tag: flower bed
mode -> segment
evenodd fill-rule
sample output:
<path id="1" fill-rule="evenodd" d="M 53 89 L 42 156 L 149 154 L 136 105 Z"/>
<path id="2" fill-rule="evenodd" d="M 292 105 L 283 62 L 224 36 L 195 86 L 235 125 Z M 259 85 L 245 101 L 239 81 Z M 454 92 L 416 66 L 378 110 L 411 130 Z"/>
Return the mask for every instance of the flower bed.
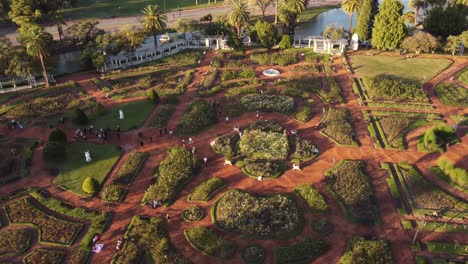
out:
<path id="1" fill-rule="evenodd" d="M 187 200 L 192 202 L 199 201 L 208 201 L 226 186 L 226 181 L 221 178 L 215 177 L 207 180 L 203 182 L 192 190 L 187 199 Z"/>
<path id="2" fill-rule="evenodd" d="M 303 184 L 296 187 L 294 190 L 298 197 L 302 198 L 306 203 L 310 209 L 313 213 L 324 213 L 328 211 L 328 206 L 323 196 L 312 186 L 307 184 Z"/>
<path id="3" fill-rule="evenodd" d="M 279 95 L 263 95 L 253 94 L 251 95 L 247 95 L 241 98 L 240 102 L 243 108 L 248 111 L 257 111 L 276 112 L 286 114 L 291 114 L 295 109 L 294 99 L 290 97 Z"/>
<path id="4" fill-rule="evenodd" d="M 242 250 L 241 254 L 242 258 L 246 264 L 263 264 L 266 257 L 266 253 L 265 249 L 257 245 L 249 245 Z"/>
<path id="5" fill-rule="evenodd" d="M 234 254 L 236 246 L 234 242 L 224 239 L 212 231 L 212 230 L 202 226 L 197 226 L 188 229 L 184 231 L 184 236 L 191 246 L 198 250 L 205 255 L 217 257 L 223 259 L 228 259 Z"/>
<path id="6" fill-rule="evenodd" d="M 287 158 L 289 149 L 289 145 L 287 137 L 284 133 L 270 132 L 266 132 L 259 130 L 246 130 L 241 138 L 239 143 L 240 151 L 248 157 L 254 159 L 264 159 L 268 160 L 285 159 Z"/>
<path id="7" fill-rule="evenodd" d="M 0 257 L 4 258 L 5 257 L 11 257 L 16 256 L 22 254 L 25 250 L 29 248 L 31 240 L 31 234 L 27 230 L 23 230 L 19 229 L 20 230 L 10 230 L 4 231 L 6 230 L 0 232 Z"/>
<path id="8" fill-rule="evenodd" d="M 255 178 L 260 177 L 270 179 L 279 177 L 284 173 L 287 167 L 283 162 L 275 161 L 253 161 L 248 160 L 241 162 L 242 168 L 242 172 L 248 176 Z"/>
<path id="9" fill-rule="evenodd" d="M 373 223 L 377 220 L 378 216 L 377 212 L 371 184 L 369 178 L 365 173 L 365 169 L 364 164 L 360 161 L 344 160 L 329 170 L 325 172 L 325 175 L 329 177 L 329 188 L 337 199 L 344 213 L 350 221 L 354 222 L 369 223 Z"/>
<path id="10" fill-rule="evenodd" d="M 175 111 L 175 106 L 171 105 L 161 105 L 158 111 L 155 116 L 153 121 L 153 125 L 157 128 L 162 129 L 162 128 L 166 128 L 168 123 L 172 116 Z"/>
<path id="11" fill-rule="evenodd" d="M 376 101 L 380 101 L 391 100 L 397 102 L 406 102 L 404 101 L 427 103 L 428 99 L 424 91 L 418 86 L 401 81 L 395 80 L 380 76 L 376 77 L 365 77 L 363 80 L 364 85 L 372 100 Z"/>
<path id="12" fill-rule="evenodd" d="M 190 152 L 184 148 L 180 147 L 173 147 L 168 150 L 165 159 L 160 163 L 156 183 L 150 186 L 146 192 L 144 201 L 151 201 L 156 200 L 169 203 L 173 200 L 182 187 L 191 177 L 193 173 L 193 167 L 194 163 Z"/>
<path id="13" fill-rule="evenodd" d="M 113 185 L 108 185 L 101 193 L 101 200 L 104 202 L 120 202 L 123 200 L 127 190 L 119 186 Z"/>
<path id="14" fill-rule="evenodd" d="M 178 128 L 177 132 L 180 134 L 193 134 L 202 130 L 216 123 L 217 119 L 216 113 L 214 107 L 210 102 L 204 101 L 195 101 L 190 104 L 189 108 L 189 112 L 184 115 Z"/>
<path id="15" fill-rule="evenodd" d="M 468 67 L 465 67 L 464 69 L 460 71 L 457 75 L 457 78 L 466 85 L 468 85 Z"/>
<path id="16" fill-rule="evenodd" d="M 281 125 L 281 124 L 276 121 L 272 120 L 263 120 L 253 123 L 251 123 L 247 129 L 248 130 L 259 130 L 265 132 L 283 133 L 284 129 Z"/>
<path id="17" fill-rule="evenodd" d="M 325 219 L 317 219 L 312 221 L 312 228 L 314 231 L 323 235 L 327 235 L 332 233 L 334 229 L 334 226 L 329 220 Z"/>
<path id="18" fill-rule="evenodd" d="M 296 120 L 301 122 L 304 123 L 308 122 L 312 117 L 315 114 L 310 106 L 304 106 L 300 108 L 299 108 L 294 115 L 294 117 Z"/>
<path id="19" fill-rule="evenodd" d="M 119 170 L 113 181 L 114 184 L 128 184 L 132 182 L 137 175 L 147 158 L 149 156 L 148 153 L 144 152 L 133 151 L 129 155 L 122 166 Z"/>
<path id="20" fill-rule="evenodd" d="M 65 256 L 65 252 L 60 250 L 46 249 L 40 248 L 42 249 L 36 249 L 34 250 L 25 257 L 23 263 L 26 264 L 36 264 L 40 263 L 55 264 L 61 264 Z"/>
<path id="21" fill-rule="evenodd" d="M 294 162 L 302 162 L 306 161 L 311 160 L 317 157 L 318 154 L 313 151 L 317 148 L 313 143 L 313 142 L 309 140 L 303 139 L 297 136 L 293 136 L 291 139 L 292 143 L 294 147 L 294 151 L 291 156 L 291 160 Z"/>
<path id="22" fill-rule="evenodd" d="M 291 196 L 284 194 L 265 196 L 254 195 L 234 189 L 227 192 L 212 206 L 212 217 L 214 221 L 220 228 L 249 237 L 253 237 L 257 239 L 281 239 L 293 236 L 302 231 L 303 225 L 303 216 L 300 208 Z"/>
<path id="23" fill-rule="evenodd" d="M 37 141 L 33 139 L 27 139 L 17 138 L 11 141 L 12 138 L 0 137 L 0 143 L 2 147 L 0 150 L 0 171 L 2 172 L 0 176 L 0 185 L 8 183 L 20 178 L 28 175 L 30 163 L 31 163 L 33 151 L 37 143 Z"/>
<path id="24" fill-rule="evenodd" d="M 84 226 L 80 223 L 75 223 L 69 222 L 47 214 L 33 206 L 27 199 L 21 199 L 4 207 L 7 215 L 9 222 L 13 224 L 24 225 L 30 225 L 38 228 L 39 232 L 39 238 L 41 242 L 59 245 L 71 245 L 82 228 Z"/>
<path id="25" fill-rule="evenodd" d="M 200 83 L 200 88 L 203 89 L 210 89 L 214 84 L 218 75 L 218 71 L 216 68 L 215 70 L 208 72 L 207 73 L 202 79 Z"/>
<path id="26" fill-rule="evenodd" d="M 193 206 L 184 210 L 181 215 L 182 219 L 187 222 L 193 222 L 202 220 L 204 218 L 205 214 L 204 210 L 199 206 Z"/>
<path id="27" fill-rule="evenodd" d="M 441 178 L 453 186 L 464 191 L 468 189 L 468 172 L 464 168 L 460 167 L 456 167 L 449 161 L 443 158 L 438 161 L 439 166 L 431 169 Z"/>
<path id="28" fill-rule="evenodd" d="M 189 263 L 189 260 L 177 252 L 171 245 L 163 219 L 156 217 L 152 217 L 148 219 L 144 219 L 138 216 L 134 216 L 125 234 L 122 247 L 113 257 L 111 263 L 114 264 L 141 263 L 148 261 L 151 263 L 168 263 L 168 259 L 172 263 L 180 263 L 182 264 Z"/>
<path id="29" fill-rule="evenodd" d="M 468 89 L 466 89 L 461 86 L 453 84 L 443 84 L 445 83 L 441 84 L 436 87 L 436 91 L 437 95 L 441 101 L 443 105 L 458 106 L 468 106 Z"/>
<path id="30" fill-rule="evenodd" d="M 79 248 L 75 250 L 72 255 L 68 261 L 68 264 L 79 264 L 88 263 L 89 259 L 91 255 L 91 251 L 83 250 Z"/>
<path id="31" fill-rule="evenodd" d="M 320 123 L 323 128 L 321 131 L 321 133 L 337 143 L 343 145 L 357 146 L 358 144 L 355 139 L 353 128 L 350 121 L 349 112 L 347 109 L 329 108 L 326 112 Z"/>
<path id="32" fill-rule="evenodd" d="M 278 264 L 303 263 L 309 263 L 318 257 L 323 254 L 329 249 L 329 245 L 324 241 L 307 237 L 302 241 L 288 246 L 280 247 L 276 247 L 274 251 L 275 257 L 275 263 Z"/>
<path id="33" fill-rule="evenodd" d="M 238 134 L 228 134 L 230 135 L 225 135 L 218 137 L 214 140 L 214 144 L 212 145 L 212 149 L 217 153 L 224 155 L 227 157 L 233 157 L 237 155 L 239 147 L 238 145 L 239 141 L 240 138 Z"/>
<path id="34" fill-rule="evenodd" d="M 250 60 L 260 65 L 278 65 L 283 67 L 286 66 L 297 63 L 297 56 L 296 52 L 286 51 L 281 51 L 283 52 L 271 53 L 258 53 L 250 55 Z"/>
<path id="35" fill-rule="evenodd" d="M 368 240 L 362 237 L 353 237 L 349 243 L 348 249 L 340 260 L 338 264 L 353 264 L 358 262 L 364 260 L 368 263 L 393 263 L 392 255 L 391 250 L 387 242 L 383 240 Z"/>

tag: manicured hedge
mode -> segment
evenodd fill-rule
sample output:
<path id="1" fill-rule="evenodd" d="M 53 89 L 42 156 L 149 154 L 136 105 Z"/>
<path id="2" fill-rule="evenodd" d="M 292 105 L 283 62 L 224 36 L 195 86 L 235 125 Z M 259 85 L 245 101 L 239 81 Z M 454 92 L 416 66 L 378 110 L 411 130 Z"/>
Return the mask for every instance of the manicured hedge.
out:
<path id="1" fill-rule="evenodd" d="M 5 206 L 5 211 L 10 223 L 20 225 L 30 225 L 37 228 L 39 231 L 39 238 L 42 242 L 60 245 L 71 245 L 82 228 L 84 224 L 69 222 L 47 214 L 33 206 L 28 199 L 21 199 Z"/>
<path id="2" fill-rule="evenodd" d="M 212 145 L 212 149 L 217 153 L 224 155 L 229 159 L 237 155 L 238 154 L 239 144 L 239 138 L 240 140 L 239 134 L 234 134 L 225 135 L 218 137 L 214 140 L 214 144 Z"/>
<path id="3" fill-rule="evenodd" d="M 383 240 L 368 240 L 362 237 L 353 237 L 349 243 L 348 249 L 340 260 L 338 264 L 353 264 L 357 263 L 382 264 L 388 264 L 393 263 L 392 255 L 391 250 L 387 242 Z"/>
<path id="4" fill-rule="evenodd" d="M 182 212 L 181 217 L 184 221 L 189 222 L 193 222 L 202 220 L 204 218 L 205 214 L 204 210 L 200 206 L 196 205 L 198 206 L 193 206 L 189 207 Z"/>
<path id="5" fill-rule="evenodd" d="M 212 218 L 219 227 L 225 230 L 248 237 L 259 239 L 284 239 L 298 234 L 303 229 L 303 216 L 302 211 L 294 199 L 294 197 L 287 194 L 280 194 L 264 196 L 253 194 L 234 189 L 223 194 L 212 207 Z M 268 212 L 267 216 L 264 212 Z"/>
<path id="6" fill-rule="evenodd" d="M 206 227 L 200 226 L 195 226 L 184 231 L 185 238 L 191 246 L 198 250 L 205 255 L 217 257 L 222 259 L 226 259 L 230 258 L 234 254 L 236 247 L 235 243 L 231 241 L 224 239 L 215 233 L 210 229 Z"/>
<path id="7" fill-rule="evenodd" d="M 242 168 L 243 173 L 248 176 L 256 178 L 260 177 L 268 179 L 269 178 L 276 178 L 280 176 L 284 173 L 287 168 L 286 164 L 282 162 L 278 161 L 256 161 L 246 160 L 243 162 L 241 162 Z"/>
<path id="8" fill-rule="evenodd" d="M 357 142 L 355 141 L 353 128 L 350 121 L 349 111 L 347 109 L 331 108 L 326 111 L 326 112 L 323 118 L 320 123 L 323 128 L 321 131 L 324 135 L 335 141 L 336 143 L 344 145 L 350 145 L 357 146 Z"/>
<path id="9" fill-rule="evenodd" d="M 243 108 L 248 111 L 255 111 L 276 112 L 286 114 L 290 114 L 295 111 L 295 106 L 294 99 L 290 97 L 279 95 L 268 95 L 250 94 L 252 95 L 247 95 L 241 98 L 240 102 Z"/>
<path id="10" fill-rule="evenodd" d="M 216 123 L 217 119 L 216 113 L 214 107 L 212 103 L 205 101 L 195 101 L 190 104 L 189 108 L 189 112 L 184 115 L 178 128 L 178 134 L 191 134 L 199 132 L 204 129 Z"/>
<path id="11" fill-rule="evenodd" d="M 294 113 L 294 118 L 299 121 L 303 123 L 305 123 L 309 121 L 312 117 L 315 114 L 310 106 L 304 106 L 300 108 L 299 108 L 295 114 Z"/>
<path id="12" fill-rule="evenodd" d="M 111 262 L 113 264 L 142 263 L 148 262 L 153 263 L 168 263 L 168 259 L 172 261 L 169 263 L 187 264 L 191 262 L 176 251 L 170 243 L 166 228 L 164 224 L 164 220 L 158 217 L 144 218 L 138 216 L 134 216 L 124 236 L 124 242 L 122 247 L 114 256 Z"/>
<path id="13" fill-rule="evenodd" d="M 286 66 L 297 63 L 297 56 L 296 52 L 286 51 L 281 51 L 283 52 L 271 53 L 258 53 L 250 55 L 250 60 L 260 65 L 273 65 Z"/>
<path id="14" fill-rule="evenodd" d="M 302 241 L 288 246 L 282 247 L 276 247 L 274 251 L 275 257 L 275 263 L 278 264 L 304 263 L 309 263 L 326 252 L 329 248 L 328 242 L 307 237 Z"/>
<path id="15" fill-rule="evenodd" d="M 446 151 L 447 144 L 452 144 L 459 141 L 457 137 L 456 138 L 455 132 L 453 128 L 449 126 L 434 126 L 427 130 L 424 135 L 418 147 L 423 150 L 431 152 L 442 152 Z"/>
<path id="16" fill-rule="evenodd" d="M 396 102 L 410 101 L 423 102 L 427 102 L 428 100 L 426 95 L 422 88 L 412 84 L 403 82 L 404 81 L 395 80 L 381 76 L 376 77 L 364 77 L 363 81 L 366 88 L 373 100 L 392 100 Z"/>
<path id="17" fill-rule="evenodd" d="M 311 140 L 309 140 L 303 139 L 297 136 L 295 136 L 291 138 L 292 144 L 294 144 L 294 151 L 291 156 L 291 160 L 294 162 L 301 162 L 311 160 L 317 157 L 317 153 L 313 153 L 316 148 L 316 144 L 315 146 Z"/>
<path id="18" fill-rule="evenodd" d="M 456 106 L 468 106 L 468 90 L 461 86 L 453 84 L 447 84 L 443 83 L 438 85 L 435 90 L 436 90 L 437 95 L 441 101 L 443 105 Z M 467 70 L 467 74 L 468 76 L 468 72 Z"/>
<path id="19" fill-rule="evenodd" d="M 61 250 L 49 249 L 39 248 L 41 249 L 35 249 L 24 258 L 24 264 L 36 264 L 40 263 L 55 264 L 61 264 L 65 256 L 65 252 Z"/>
<path id="20" fill-rule="evenodd" d="M 263 264 L 264 262 L 266 257 L 266 253 L 265 249 L 260 246 L 256 245 L 249 245 L 243 249 L 241 253 L 242 258 L 246 264 Z"/>
<path id="21" fill-rule="evenodd" d="M 203 182 L 192 190 L 187 199 L 189 201 L 208 201 L 222 189 L 226 186 L 226 183 L 224 179 L 216 177 L 213 177 Z"/>
<path id="22" fill-rule="evenodd" d="M 289 147 L 288 139 L 284 133 L 270 132 L 266 132 L 259 130 L 245 130 L 239 144 L 241 153 L 245 154 L 248 157 L 254 159 L 265 159 L 267 160 L 286 159 L 288 155 Z"/>
<path id="23" fill-rule="evenodd" d="M 438 163 L 440 169 L 446 177 L 445 178 L 451 183 L 453 183 L 462 187 L 463 188 L 468 189 L 468 174 L 466 170 L 461 167 L 456 167 L 451 163 L 445 159 L 440 159 Z"/>
<path id="24" fill-rule="evenodd" d="M 312 186 L 308 184 L 298 185 L 294 190 L 294 191 L 299 197 L 303 199 L 312 211 L 312 212 L 317 213 L 323 213 L 328 211 L 328 206 L 323 196 Z"/>
<path id="25" fill-rule="evenodd" d="M 166 127 L 174 112 L 175 112 L 175 108 L 173 105 L 167 104 L 165 105 L 161 105 L 159 109 L 154 118 L 153 125 L 157 128 L 161 129 Z"/>
<path id="26" fill-rule="evenodd" d="M 132 182 L 137 175 L 147 158 L 149 156 L 148 153 L 144 152 L 132 151 L 129 155 L 122 166 L 119 170 L 113 181 L 114 183 L 119 184 L 128 184 Z"/>
<path id="27" fill-rule="evenodd" d="M 11 257 L 19 255 L 25 251 L 30 245 L 31 235 L 28 230 L 17 229 L 19 230 L 4 230 L 0 232 L 0 257 L 4 258 L 5 257 Z"/>
<path id="28" fill-rule="evenodd" d="M 168 150 L 166 156 L 159 166 L 159 171 L 156 177 L 156 183 L 150 186 L 146 192 L 145 199 L 151 201 L 156 200 L 168 203 L 172 201 L 180 190 L 180 189 L 191 177 L 193 173 L 194 162 L 191 154 L 187 149 L 180 147 L 173 147 Z"/>

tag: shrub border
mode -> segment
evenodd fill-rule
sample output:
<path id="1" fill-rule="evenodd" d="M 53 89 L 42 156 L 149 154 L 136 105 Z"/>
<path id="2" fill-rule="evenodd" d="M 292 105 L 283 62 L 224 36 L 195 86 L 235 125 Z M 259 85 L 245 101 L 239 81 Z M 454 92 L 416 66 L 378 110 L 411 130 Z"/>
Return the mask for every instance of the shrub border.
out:
<path id="1" fill-rule="evenodd" d="M 243 248 L 240 253 L 241 256 L 243 260 L 246 264 L 263 264 L 265 261 L 267 253 L 265 249 L 261 246 L 257 244 L 249 244 Z M 254 247 L 261 248 L 264 254 L 261 260 L 252 262 L 251 261 L 247 261 L 244 256 L 245 251 L 250 247 Z"/>
<path id="2" fill-rule="evenodd" d="M 186 230 L 183 231 L 186 241 L 196 250 L 206 256 L 214 257 L 220 259 L 228 259 L 233 256 L 234 256 L 237 250 L 237 244 L 233 241 L 227 240 L 222 237 L 218 234 L 215 234 L 221 237 L 223 239 L 232 243 L 233 247 L 233 251 L 231 254 L 231 256 L 224 258 L 222 258 L 218 256 L 211 255 L 205 252 L 198 247 L 193 243 L 189 237 L 187 228 Z M 214 232 L 213 230 L 210 231 Z M 206 226 L 205 228 L 207 228 Z"/>
<path id="3" fill-rule="evenodd" d="M 223 185 L 216 189 L 212 191 L 209 195 L 207 200 L 203 200 L 193 199 L 190 197 L 192 196 L 191 193 L 188 195 L 187 200 L 189 202 L 206 202 L 210 201 L 213 197 L 226 187 L 227 187 L 227 185 L 226 181 L 222 178 L 217 177 L 223 181 Z"/>
<path id="4" fill-rule="evenodd" d="M 23 262 L 24 264 L 28 264 L 27 260 L 26 259 L 30 256 L 36 251 L 50 251 L 60 253 L 61 257 L 59 258 L 59 262 L 57 263 L 62 263 L 65 257 L 66 254 L 67 253 L 61 250 L 57 250 L 49 248 L 38 248 L 33 250 L 29 253 L 23 258 Z"/>

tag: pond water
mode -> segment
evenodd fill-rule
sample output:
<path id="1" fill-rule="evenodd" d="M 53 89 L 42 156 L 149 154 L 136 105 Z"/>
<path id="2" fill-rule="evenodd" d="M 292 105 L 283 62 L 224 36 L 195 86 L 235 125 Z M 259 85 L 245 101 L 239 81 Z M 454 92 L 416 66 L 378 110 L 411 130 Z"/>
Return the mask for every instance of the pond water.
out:
<path id="1" fill-rule="evenodd" d="M 79 71 L 81 69 L 80 64 L 80 60 L 81 52 L 79 51 L 71 51 L 73 52 L 69 52 L 55 55 L 50 57 L 46 59 L 46 63 L 49 67 L 54 68 L 55 75 L 63 74 L 72 73 Z"/>
<path id="2" fill-rule="evenodd" d="M 318 15 L 314 18 L 304 23 L 302 23 L 296 31 L 296 35 L 310 36 L 314 36 L 321 35 L 327 25 L 332 24 L 337 24 L 343 26 L 345 30 L 349 30 L 349 16 L 340 8 L 336 8 L 331 10 L 324 12 Z M 353 27 L 356 25 L 357 17 L 355 13 L 353 16 Z M 402 0 L 402 2 L 405 6 L 405 13 L 407 9 L 408 0 Z"/>

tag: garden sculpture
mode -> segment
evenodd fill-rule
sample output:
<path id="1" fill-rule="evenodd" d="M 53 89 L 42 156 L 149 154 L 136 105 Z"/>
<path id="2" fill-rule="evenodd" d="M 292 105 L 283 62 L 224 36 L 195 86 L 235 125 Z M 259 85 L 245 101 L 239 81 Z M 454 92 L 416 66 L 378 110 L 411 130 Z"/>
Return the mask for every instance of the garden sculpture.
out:
<path id="1" fill-rule="evenodd" d="M 91 160 L 90 152 L 91 151 L 87 150 L 85 152 L 85 160 L 87 163 L 91 162 L 92 158 Z"/>
<path id="2" fill-rule="evenodd" d="M 231 165 L 232 167 L 232 164 L 230 160 L 225 160 L 224 165 Z"/>
<path id="3" fill-rule="evenodd" d="M 125 117 L 124 116 L 123 110 L 120 109 L 119 112 L 119 117 L 122 121 Z"/>
<path id="4" fill-rule="evenodd" d="M 300 165 L 293 164 L 293 166 L 292 170 L 296 170 L 301 171 L 300 166 Z"/>

